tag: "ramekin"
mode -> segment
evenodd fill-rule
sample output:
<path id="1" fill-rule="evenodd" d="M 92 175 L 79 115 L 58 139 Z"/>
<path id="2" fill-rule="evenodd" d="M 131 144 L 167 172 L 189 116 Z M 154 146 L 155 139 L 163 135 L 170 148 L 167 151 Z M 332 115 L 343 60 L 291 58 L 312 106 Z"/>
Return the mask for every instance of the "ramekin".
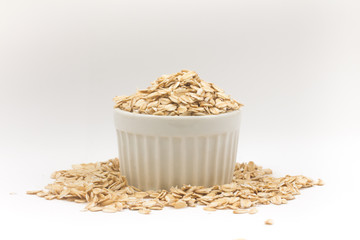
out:
<path id="1" fill-rule="evenodd" d="M 143 190 L 170 189 L 171 186 L 180 186 L 188 184 L 206 187 L 216 185 L 226 184 L 231 182 L 236 159 L 241 114 L 240 110 L 217 115 L 197 116 L 158 116 L 132 113 L 115 108 L 114 113 L 114 120 L 117 133 L 120 167 L 122 175 L 126 176 L 129 184 Z"/>

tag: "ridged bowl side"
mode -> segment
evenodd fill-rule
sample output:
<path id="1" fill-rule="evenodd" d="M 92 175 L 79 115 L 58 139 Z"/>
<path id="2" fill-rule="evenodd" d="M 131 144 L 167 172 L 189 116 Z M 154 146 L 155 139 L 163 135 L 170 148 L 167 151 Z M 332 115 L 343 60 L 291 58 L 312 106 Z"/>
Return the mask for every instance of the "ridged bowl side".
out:
<path id="1" fill-rule="evenodd" d="M 185 184 L 208 186 L 230 183 L 236 159 L 239 131 L 238 129 L 208 136 L 155 136 L 131 133 L 117 129 L 119 152 L 120 168 L 123 175 L 127 177 L 129 184 L 143 190 L 170 189 L 171 186 L 181 186 Z"/>

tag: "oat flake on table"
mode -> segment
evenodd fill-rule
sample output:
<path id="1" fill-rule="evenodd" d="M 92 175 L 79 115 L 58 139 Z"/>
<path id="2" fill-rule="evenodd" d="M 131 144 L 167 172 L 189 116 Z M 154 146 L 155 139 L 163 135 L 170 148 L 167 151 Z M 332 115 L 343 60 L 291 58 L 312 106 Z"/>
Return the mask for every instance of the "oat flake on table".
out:
<path id="1" fill-rule="evenodd" d="M 322 180 L 314 181 L 302 175 L 294 176 L 287 175 L 283 177 L 277 178 L 271 176 L 272 172 L 270 169 L 264 169 L 252 162 L 246 163 L 236 163 L 232 183 L 219 186 L 206 187 L 185 185 L 183 186 L 173 187 L 169 190 L 145 191 L 140 190 L 128 185 L 126 179 L 120 172 L 118 158 L 103 162 L 74 165 L 72 169 L 57 171 L 51 175 L 56 180 L 45 187 L 46 190 L 29 191 L 26 193 L 42 197 L 48 200 L 54 199 L 72 201 L 78 203 L 86 203 L 85 210 L 96 212 L 101 211 L 108 213 L 112 213 L 121 211 L 125 209 L 135 210 L 143 214 L 148 214 L 153 210 L 161 210 L 165 207 L 171 207 L 177 209 L 188 207 L 194 207 L 198 205 L 205 205 L 204 210 L 208 211 L 225 210 L 225 209 L 232 210 L 234 214 L 242 214 L 246 213 L 253 214 L 257 212 L 256 206 L 261 205 L 273 204 L 278 205 L 285 204 L 290 200 L 294 199 L 296 195 L 300 194 L 300 189 L 324 184 Z"/>
<path id="2" fill-rule="evenodd" d="M 168 75 L 162 75 L 146 89 L 137 91 L 134 95 L 128 96 L 120 96 L 114 97 L 115 107 L 126 111 L 143 114 L 166 116 L 192 116 L 215 115 L 230 112 L 239 109 L 242 105 L 233 99 L 213 83 L 209 83 L 201 80 L 196 72 L 187 70 L 182 70 L 180 72 Z"/>

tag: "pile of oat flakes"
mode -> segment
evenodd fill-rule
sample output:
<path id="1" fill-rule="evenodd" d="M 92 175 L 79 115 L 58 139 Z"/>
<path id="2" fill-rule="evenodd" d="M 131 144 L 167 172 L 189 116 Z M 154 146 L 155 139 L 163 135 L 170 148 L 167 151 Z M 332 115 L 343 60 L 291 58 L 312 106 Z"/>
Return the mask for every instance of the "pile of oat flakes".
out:
<path id="1" fill-rule="evenodd" d="M 35 194 L 48 200 L 57 199 L 71 201 L 78 203 L 87 203 L 84 210 L 109 212 L 109 213 L 121 211 L 125 209 L 134 210 L 144 214 L 148 214 L 153 210 L 161 210 L 165 207 L 182 208 L 203 205 L 205 210 L 212 211 L 227 209 L 233 210 L 233 213 L 237 214 L 248 213 L 253 214 L 257 212 L 256 206 L 264 204 L 285 204 L 290 200 L 294 199 L 296 195 L 300 194 L 300 189 L 324 184 L 322 180 L 314 181 L 302 175 L 294 176 L 287 175 L 283 177 L 277 178 L 271 176 L 272 171 L 256 165 L 252 162 L 246 163 L 236 163 L 232 183 L 219 186 L 206 187 L 185 185 L 177 187 L 172 187 L 169 191 L 165 190 L 151 191 L 142 191 L 133 187 L 128 185 L 125 177 L 121 176 L 118 158 L 103 162 L 75 165 L 74 164 L 73 169 L 57 171 L 53 173 L 51 177 L 55 179 L 54 183 L 47 185 L 44 190 L 34 191 L 28 191 L 27 194 Z"/>
<path id="2" fill-rule="evenodd" d="M 183 70 L 177 73 L 168 75 L 163 75 L 154 82 L 151 83 L 151 86 L 146 89 L 137 91 L 134 95 L 128 96 L 118 96 L 113 99 L 115 102 L 115 108 L 119 108 L 126 111 L 143 114 L 147 114 L 163 116 L 192 116 L 215 115 L 232 111 L 239 109 L 242 105 L 233 99 L 213 83 L 209 83 L 201 80 L 196 72 L 187 70 Z"/>

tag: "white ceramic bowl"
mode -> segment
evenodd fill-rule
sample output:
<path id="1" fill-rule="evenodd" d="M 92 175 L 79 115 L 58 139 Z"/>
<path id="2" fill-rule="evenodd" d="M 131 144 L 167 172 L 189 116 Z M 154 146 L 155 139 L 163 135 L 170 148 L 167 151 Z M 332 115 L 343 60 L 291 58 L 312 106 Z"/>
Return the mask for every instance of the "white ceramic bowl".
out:
<path id="1" fill-rule="evenodd" d="M 117 132 L 120 166 L 121 172 L 127 179 L 129 184 L 143 190 L 168 189 L 172 186 L 181 186 L 185 184 L 208 186 L 224 184 L 231 182 L 236 159 L 240 121 L 240 110 L 223 114 L 203 116 L 158 116 L 133 113 L 114 108 L 114 119 Z"/>

